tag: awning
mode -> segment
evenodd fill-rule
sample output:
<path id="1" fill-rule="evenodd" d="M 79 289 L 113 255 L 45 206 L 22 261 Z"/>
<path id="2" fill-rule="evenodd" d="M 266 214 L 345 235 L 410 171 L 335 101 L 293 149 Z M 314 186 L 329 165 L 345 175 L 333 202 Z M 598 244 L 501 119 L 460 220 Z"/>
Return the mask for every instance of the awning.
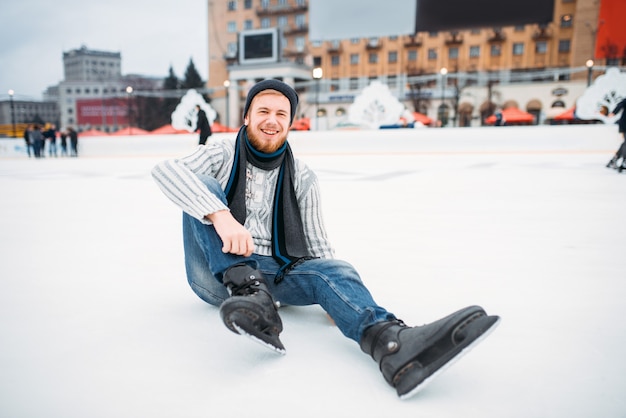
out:
<path id="1" fill-rule="evenodd" d="M 561 120 L 570 121 L 576 119 L 575 114 L 575 107 L 572 107 L 567 110 L 554 117 L 554 120 Z"/>
<path id="2" fill-rule="evenodd" d="M 521 110 L 517 108 L 509 108 L 502 110 L 502 113 L 505 123 L 530 123 L 534 122 L 534 116 L 527 112 Z M 496 115 L 492 115 L 487 118 L 485 122 L 488 124 L 494 124 L 496 120 Z"/>

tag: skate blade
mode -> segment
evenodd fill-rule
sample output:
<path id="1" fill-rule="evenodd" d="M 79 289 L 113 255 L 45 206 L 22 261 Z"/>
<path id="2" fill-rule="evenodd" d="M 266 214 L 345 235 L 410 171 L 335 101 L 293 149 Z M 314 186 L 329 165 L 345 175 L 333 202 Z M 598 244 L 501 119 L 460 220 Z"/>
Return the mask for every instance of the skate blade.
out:
<path id="1" fill-rule="evenodd" d="M 493 332 L 493 331 L 499 324 L 502 318 L 498 318 L 496 322 L 479 337 L 466 347 L 462 349 L 459 353 L 442 366 L 413 389 L 405 394 L 399 396 L 400 400 L 405 400 L 414 396 L 423 389 L 438 376 L 454 364 L 467 353 L 471 350 Z"/>
<path id="2" fill-rule="evenodd" d="M 246 337 L 275 352 L 281 355 L 286 355 L 286 350 L 282 347 L 278 347 L 265 341 L 264 341 L 257 337 L 247 332 L 240 327 L 236 323 L 232 323 L 233 328 L 241 335 Z"/>

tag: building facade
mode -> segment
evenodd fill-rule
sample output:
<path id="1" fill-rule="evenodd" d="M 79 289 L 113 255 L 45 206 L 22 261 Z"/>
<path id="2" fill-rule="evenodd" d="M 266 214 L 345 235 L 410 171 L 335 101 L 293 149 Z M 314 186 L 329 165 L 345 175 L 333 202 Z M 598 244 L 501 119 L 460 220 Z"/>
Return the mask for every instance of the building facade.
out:
<path id="1" fill-rule="evenodd" d="M 49 87 L 44 96 L 46 100 L 58 103 L 60 124 L 63 128 L 71 126 L 80 131 L 91 129 L 95 129 L 107 132 L 114 132 L 129 125 L 130 121 L 128 117 L 128 102 L 133 91 L 147 91 L 160 89 L 164 79 L 137 75 L 123 75 L 121 70 L 122 60 L 121 53 L 117 52 L 90 50 L 85 45 L 80 48 L 68 51 L 63 53 L 64 79 L 56 86 Z"/>
<path id="2" fill-rule="evenodd" d="M 260 79 L 270 77 L 280 78 L 296 87 L 303 99 L 297 114 L 322 119 L 321 129 L 332 128 L 346 119 L 349 106 L 362 89 L 375 80 L 385 83 L 396 97 L 410 110 L 425 113 L 435 119 L 448 119 L 443 115 L 450 115 L 452 124 L 480 124 L 495 108 L 516 103 L 521 109 L 532 111 L 540 122 L 560 109 L 552 110 L 553 105 L 570 107 L 586 87 L 589 75 L 599 75 L 609 63 L 600 61 L 592 62 L 598 24 L 599 0 L 554 0 L 554 20 L 546 25 L 531 24 L 520 26 L 424 33 L 371 38 L 342 39 L 322 42 L 308 37 L 309 0 L 210 0 L 208 4 L 209 74 L 208 86 L 213 92 L 214 106 L 227 117 L 227 125 L 236 126 L 241 122 L 242 103 L 250 85 Z M 242 63 L 240 37 L 248 31 L 276 27 L 279 32 L 279 55 L 275 63 Z M 321 69 L 322 78 L 313 79 L 313 68 Z"/>

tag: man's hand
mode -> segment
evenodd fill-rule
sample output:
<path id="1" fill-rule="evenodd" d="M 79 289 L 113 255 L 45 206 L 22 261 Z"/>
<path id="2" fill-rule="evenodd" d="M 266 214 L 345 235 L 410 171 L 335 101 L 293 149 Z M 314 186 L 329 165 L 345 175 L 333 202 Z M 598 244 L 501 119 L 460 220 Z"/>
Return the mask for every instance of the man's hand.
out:
<path id="1" fill-rule="evenodd" d="M 212 214 L 206 215 L 205 218 L 212 222 L 216 231 L 223 243 L 222 251 L 225 253 L 231 253 L 248 257 L 254 252 L 254 245 L 252 237 L 249 231 L 234 218 L 229 210 L 222 210 Z"/>

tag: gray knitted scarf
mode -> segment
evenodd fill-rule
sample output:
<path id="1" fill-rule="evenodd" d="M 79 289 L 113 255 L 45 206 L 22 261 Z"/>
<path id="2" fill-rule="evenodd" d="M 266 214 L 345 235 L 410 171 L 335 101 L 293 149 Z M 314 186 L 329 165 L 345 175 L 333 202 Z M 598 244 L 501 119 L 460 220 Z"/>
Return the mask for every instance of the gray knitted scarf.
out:
<path id="1" fill-rule="evenodd" d="M 273 206 L 272 225 L 272 255 L 281 266 L 274 280 L 278 284 L 285 274 L 299 263 L 310 258 L 306 244 L 303 225 L 293 184 L 294 168 L 294 158 L 287 140 L 276 152 L 269 154 L 261 152 L 253 148 L 249 141 L 245 124 L 239 131 L 236 140 L 234 162 L 225 191 L 230 210 L 237 221 L 244 225 L 246 218 L 246 204 L 245 200 L 246 178 L 246 163 L 250 162 L 254 166 L 267 171 L 280 167 Z"/>

